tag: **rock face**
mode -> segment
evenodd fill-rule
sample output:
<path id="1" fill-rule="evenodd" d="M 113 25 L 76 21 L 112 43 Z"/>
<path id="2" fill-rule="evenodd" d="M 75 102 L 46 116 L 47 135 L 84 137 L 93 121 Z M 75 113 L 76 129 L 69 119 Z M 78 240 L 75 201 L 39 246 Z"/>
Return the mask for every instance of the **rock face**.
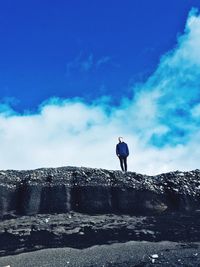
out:
<path id="1" fill-rule="evenodd" d="M 155 242 L 166 240 L 180 242 L 200 242 L 200 171 L 182 172 L 175 172 L 153 176 L 148 176 L 129 172 L 125 174 L 119 171 L 111 171 L 99 169 L 68 167 L 57 168 L 40 169 L 28 171 L 0 171 L 0 256 L 22 253 L 40 249 L 56 247 L 72 247 L 81 249 L 95 245 L 108 244 L 135 240 Z"/>
<path id="2" fill-rule="evenodd" d="M 200 216 L 199 212 L 183 214 L 177 213 L 164 213 L 159 215 L 149 216 L 139 216 L 112 214 L 103 214 L 93 215 L 72 212 L 63 214 L 40 214 L 32 216 L 22 216 L 7 220 L 0 221 L 0 257 L 5 255 L 22 253 L 40 249 L 62 247 L 66 247 L 82 249 L 96 245 L 119 243 L 124 243 L 128 241 L 143 241 L 158 242 L 163 241 L 184 242 L 192 244 L 200 241 Z"/>
<path id="3" fill-rule="evenodd" d="M 111 171 L 98 169 L 67 167 L 56 168 L 40 169 L 28 171 L 16 171 L 12 170 L 6 171 L 0 171 L 0 219 L 8 218 L 8 216 L 23 215 L 49 214 L 58 213 L 67 213 L 71 211 L 92 214 L 115 213 L 123 214 L 142 215 L 156 213 L 161 213 L 169 211 L 176 211 L 183 212 L 198 211 L 200 208 L 200 170 L 188 172 L 175 172 L 153 176 L 148 176 L 129 172 L 125 174 L 119 171 Z"/>

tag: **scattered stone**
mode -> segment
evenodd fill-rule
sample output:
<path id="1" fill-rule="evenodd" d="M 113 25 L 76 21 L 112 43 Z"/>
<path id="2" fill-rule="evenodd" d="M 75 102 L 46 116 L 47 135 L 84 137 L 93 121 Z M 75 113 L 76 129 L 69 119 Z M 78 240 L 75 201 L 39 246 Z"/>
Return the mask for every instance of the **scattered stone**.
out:
<path id="1" fill-rule="evenodd" d="M 156 259 L 159 257 L 158 254 L 155 254 L 151 255 L 151 258 Z"/>
<path id="2" fill-rule="evenodd" d="M 80 230 L 79 235 L 84 235 L 85 233 L 81 231 Z"/>

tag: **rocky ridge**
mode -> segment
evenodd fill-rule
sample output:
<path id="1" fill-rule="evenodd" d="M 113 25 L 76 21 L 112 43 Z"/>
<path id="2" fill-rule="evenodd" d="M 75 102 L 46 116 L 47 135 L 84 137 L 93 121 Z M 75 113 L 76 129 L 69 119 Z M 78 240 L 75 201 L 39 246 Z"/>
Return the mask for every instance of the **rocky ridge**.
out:
<path id="1" fill-rule="evenodd" d="M 0 171 L 0 256 L 53 247 L 65 247 L 84 248 L 97 245 L 131 241 L 131 240 L 156 242 L 165 240 L 179 242 L 200 242 L 200 236 L 200 178 L 200 171 L 182 172 L 173 172 L 154 176 L 150 176 L 129 172 L 124 174 L 119 171 L 113 171 L 98 169 L 67 167 L 48 168 L 26 171 Z"/>
<path id="2" fill-rule="evenodd" d="M 99 169 L 68 167 L 41 169 L 27 171 L 16 171 L 12 170 L 6 171 L 0 171 L 0 217 L 5 218 L 10 215 L 29 215 L 51 213 L 64 213 L 72 211 L 92 214 L 101 213 L 117 213 L 139 215 L 155 212 L 172 211 L 194 211 L 199 209 L 200 191 L 200 170 L 188 172 L 175 172 L 163 174 L 155 176 L 148 176 L 130 172 L 124 174 L 119 171 L 111 171 Z"/>

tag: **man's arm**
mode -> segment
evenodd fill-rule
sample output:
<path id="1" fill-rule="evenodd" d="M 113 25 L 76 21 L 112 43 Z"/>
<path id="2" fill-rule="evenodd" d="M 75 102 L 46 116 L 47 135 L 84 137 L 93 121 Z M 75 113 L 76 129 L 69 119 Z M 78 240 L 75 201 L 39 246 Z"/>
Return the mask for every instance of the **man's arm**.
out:
<path id="1" fill-rule="evenodd" d="M 128 145 L 126 143 L 126 148 L 127 156 L 129 156 L 129 152 Z"/>
<path id="2" fill-rule="evenodd" d="M 119 156 L 119 152 L 118 143 L 116 146 L 116 155 Z"/>

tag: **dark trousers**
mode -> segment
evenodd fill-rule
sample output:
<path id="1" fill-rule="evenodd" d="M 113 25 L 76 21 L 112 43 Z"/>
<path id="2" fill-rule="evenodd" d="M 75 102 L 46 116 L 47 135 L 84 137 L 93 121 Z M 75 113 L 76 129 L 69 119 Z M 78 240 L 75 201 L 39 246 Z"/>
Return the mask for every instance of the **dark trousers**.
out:
<path id="1" fill-rule="evenodd" d="M 120 164 L 122 171 L 127 171 L 127 157 L 119 156 Z"/>

